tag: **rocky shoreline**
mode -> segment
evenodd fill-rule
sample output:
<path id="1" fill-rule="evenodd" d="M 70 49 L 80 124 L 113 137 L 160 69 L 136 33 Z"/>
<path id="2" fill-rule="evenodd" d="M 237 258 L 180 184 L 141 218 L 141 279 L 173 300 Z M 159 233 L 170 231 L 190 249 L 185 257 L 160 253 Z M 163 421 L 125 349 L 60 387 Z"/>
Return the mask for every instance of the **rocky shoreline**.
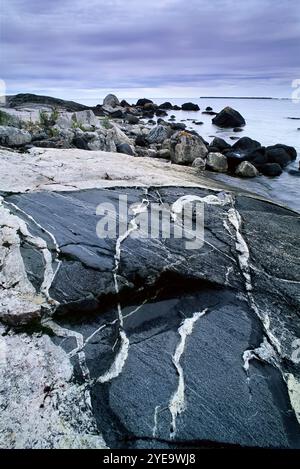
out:
<path id="1" fill-rule="evenodd" d="M 176 122 L 176 118 L 170 111 L 182 108 L 167 101 L 159 106 L 148 99 L 139 99 L 135 105 L 130 105 L 124 100 L 120 102 L 115 95 L 107 95 L 102 104 L 91 108 L 72 102 L 67 102 L 53 98 L 30 95 L 19 95 L 12 97 L 8 97 L 6 106 L 0 113 L 0 144 L 25 151 L 32 147 L 51 148 L 73 148 L 117 152 L 140 157 L 162 158 L 177 164 L 192 165 L 200 171 L 208 170 L 237 176 L 243 178 L 252 178 L 260 174 L 270 177 L 279 176 L 285 167 L 296 159 L 297 153 L 294 148 L 280 143 L 265 147 L 259 142 L 247 137 L 239 138 L 231 145 L 216 136 L 209 144 L 197 132 L 189 130 L 185 122 Z M 234 132 L 240 132 L 246 124 L 245 118 L 228 106 L 218 113 L 214 112 L 211 107 L 207 107 L 203 113 L 213 115 L 212 122 L 219 128 L 232 128 Z M 182 109 L 192 112 L 199 110 L 199 106 L 192 103 L 184 103 Z M 195 124 L 201 125 L 201 122 L 193 120 Z"/>
<path id="2" fill-rule="evenodd" d="M 45 101 L 33 102 L 30 97 L 9 97 L 0 129 L 1 148 L 0 221 L 0 448 L 206 448 L 231 447 L 300 448 L 300 380 L 299 347 L 300 312 L 299 214 L 266 199 L 211 179 L 209 171 L 222 171 L 250 178 L 267 165 L 285 165 L 295 158 L 294 148 L 282 145 L 264 148 L 257 142 L 245 136 L 230 146 L 219 138 L 208 144 L 196 133 L 183 128 L 183 123 L 162 120 L 156 113 L 171 111 L 171 102 L 159 108 L 147 100 L 142 100 L 132 107 L 110 95 L 98 109 L 79 109 L 75 103 Z M 204 203 L 204 245 L 198 250 L 187 250 L 183 239 L 168 238 L 164 225 L 160 226 L 158 237 L 143 237 L 138 228 L 138 213 L 146 213 L 152 202 L 160 208 L 172 207 L 187 197 Z M 113 214 L 121 195 L 137 208 L 130 215 L 129 230 L 115 239 L 97 237 L 97 206 L 104 203 Z M 174 213 L 168 209 L 168 216 L 174 223 Z M 120 111 L 123 117 L 112 115 Z"/>

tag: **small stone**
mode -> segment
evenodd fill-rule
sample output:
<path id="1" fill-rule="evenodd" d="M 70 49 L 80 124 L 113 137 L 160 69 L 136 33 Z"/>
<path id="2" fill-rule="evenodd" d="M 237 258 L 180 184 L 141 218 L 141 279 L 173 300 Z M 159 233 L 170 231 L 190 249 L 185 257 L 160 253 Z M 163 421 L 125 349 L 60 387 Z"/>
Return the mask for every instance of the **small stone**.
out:
<path id="1" fill-rule="evenodd" d="M 205 171 L 206 161 L 202 158 L 199 157 L 195 159 L 192 164 L 192 167 L 196 168 L 201 171 Z"/>
<path id="2" fill-rule="evenodd" d="M 255 177 L 258 175 L 258 171 L 251 163 L 247 161 L 242 161 L 238 166 L 235 172 L 236 175 L 242 177 L 246 177 L 248 178 Z"/>
<path id="3" fill-rule="evenodd" d="M 207 157 L 206 164 L 207 169 L 218 172 L 227 172 L 228 168 L 227 158 L 223 155 L 220 153 L 209 153 Z"/>
<path id="4" fill-rule="evenodd" d="M 162 148 L 164 149 L 160 149 L 157 153 L 157 155 L 159 158 L 170 159 L 171 153 L 170 155 L 170 150 L 168 149 Z"/>

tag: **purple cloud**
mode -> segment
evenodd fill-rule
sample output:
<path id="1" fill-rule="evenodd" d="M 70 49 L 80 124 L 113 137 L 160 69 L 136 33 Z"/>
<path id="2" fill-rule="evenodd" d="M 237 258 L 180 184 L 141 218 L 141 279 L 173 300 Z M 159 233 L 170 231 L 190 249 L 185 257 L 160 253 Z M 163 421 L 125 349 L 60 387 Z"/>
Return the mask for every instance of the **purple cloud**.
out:
<path id="1" fill-rule="evenodd" d="M 189 0 L 153 0 L 149 3 L 136 0 L 92 0 L 88 3 L 77 0 L 57 0 L 45 3 L 35 0 L 6 0 L 1 19 L 1 45 L 2 79 L 6 80 L 9 92 L 28 91 L 36 92 L 47 91 L 51 94 L 61 94 L 76 99 L 71 89 L 96 90 L 99 95 L 107 89 L 112 91 L 162 88 L 166 90 L 182 89 L 183 96 L 185 87 L 192 87 L 201 94 L 201 89 L 211 89 L 211 94 L 220 94 L 213 91 L 235 88 L 239 94 L 251 94 L 254 84 L 264 85 L 268 95 L 281 92 L 282 96 L 289 94 L 291 80 L 299 78 L 300 8 L 298 0 L 251 0 L 247 3 L 234 0 Z"/>

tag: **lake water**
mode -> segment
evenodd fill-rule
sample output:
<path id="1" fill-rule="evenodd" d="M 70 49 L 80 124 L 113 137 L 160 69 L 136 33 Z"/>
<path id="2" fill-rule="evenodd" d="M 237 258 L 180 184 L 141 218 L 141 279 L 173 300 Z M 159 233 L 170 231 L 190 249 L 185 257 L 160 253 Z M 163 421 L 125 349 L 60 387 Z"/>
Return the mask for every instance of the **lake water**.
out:
<path id="1" fill-rule="evenodd" d="M 274 178 L 269 178 L 262 176 L 249 180 L 245 180 L 220 174 L 213 174 L 214 178 L 228 183 L 232 185 L 250 190 L 282 203 L 300 212 L 300 177 L 291 175 L 287 172 L 291 169 L 298 169 L 300 156 L 300 130 L 297 130 L 300 126 L 300 103 L 296 104 L 290 100 L 257 99 L 203 98 L 199 99 L 193 98 L 178 99 L 166 98 L 152 100 L 158 104 L 168 101 L 180 105 L 188 101 L 199 104 L 200 112 L 169 111 L 169 115 L 175 114 L 177 122 L 186 119 L 191 119 L 204 122 L 201 126 L 195 125 L 190 121 L 185 122 L 189 128 L 195 130 L 209 142 L 216 136 L 223 138 L 229 143 L 234 143 L 230 136 L 238 137 L 247 136 L 259 141 L 264 146 L 280 143 L 290 145 L 296 148 L 298 155 L 296 161 L 289 165 L 281 176 Z M 231 130 L 220 129 L 212 124 L 213 116 L 202 114 L 207 106 L 212 107 L 214 111 L 218 112 L 227 106 L 231 106 L 243 115 L 246 121 L 243 132 L 235 133 Z M 288 119 L 288 117 L 299 118 L 299 120 Z"/>

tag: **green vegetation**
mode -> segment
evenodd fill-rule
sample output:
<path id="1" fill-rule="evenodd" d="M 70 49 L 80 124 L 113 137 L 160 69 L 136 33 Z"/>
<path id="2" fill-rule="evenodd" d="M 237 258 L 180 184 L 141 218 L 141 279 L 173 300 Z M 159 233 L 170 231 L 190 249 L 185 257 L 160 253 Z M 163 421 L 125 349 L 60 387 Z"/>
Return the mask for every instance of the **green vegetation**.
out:
<path id="1" fill-rule="evenodd" d="M 32 122 L 31 117 L 29 121 L 23 121 L 22 124 L 22 128 L 27 131 L 31 133 L 33 133 L 37 132 L 41 130 L 40 127 L 39 123 L 35 122 Z"/>
<path id="2" fill-rule="evenodd" d="M 79 129 L 83 131 L 83 132 L 87 132 L 88 130 L 80 123 L 78 121 L 75 115 L 75 113 L 72 118 L 72 129 Z"/>
<path id="3" fill-rule="evenodd" d="M 59 112 L 57 108 L 54 108 L 51 114 L 50 118 L 52 122 L 54 122 L 55 125 L 57 121 L 59 116 Z"/>
<path id="4" fill-rule="evenodd" d="M 46 130 L 47 130 L 56 124 L 56 122 L 59 116 L 59 113 L 57 109 L 55 108 L 53 108 L 52 112 L 49 114 L 47 111 L 41 110 L 39 114 L 40 125 Z"/>
<path id="5" fill-rule="evenodd" d="M 50 121 L 49 116 L 47 112 L 42 110 L 42 111 L 39 112 L 39 117 L 40 125 L 45 128 L 51 127 L 50 126 Z"/>
<path id="6" fill-rule="evenodd" d="M 49 133 L 50 137 L 58 137 L 59 135 L 59 130 L 56 128 L 52 127 L 49 129 Z"/>
<path id="7" fill-rule="evenodd" d="M 17 118 L 16 118 L 5 112 L 1 110 L 0 111 L 0 125 L 6 126 L 7 125 L 14 125 L 19 123 Z"/>
<path id="8" fill-rule="evenodd" d="M 110 122 L 110 120 L 108 116 L 105 116 L 107 117 L 103 117 L 105 118 L 101 120 L 102 125 L 105 129 L 109 129 L 113 127 L 112 126 Z"/>

